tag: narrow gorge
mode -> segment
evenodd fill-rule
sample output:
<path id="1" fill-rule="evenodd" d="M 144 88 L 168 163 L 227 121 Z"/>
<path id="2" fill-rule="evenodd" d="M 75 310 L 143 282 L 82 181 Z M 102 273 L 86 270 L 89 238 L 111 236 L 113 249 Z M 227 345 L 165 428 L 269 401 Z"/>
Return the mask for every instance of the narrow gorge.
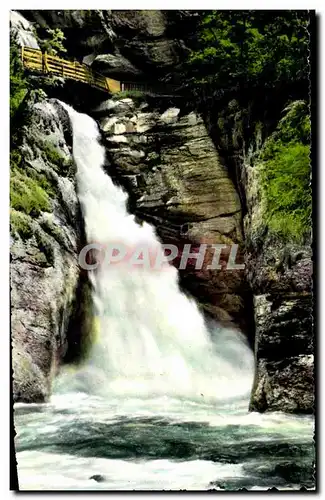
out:
<path id="1" fill-rule="evenodd" d="M 296 19 L 272 19 L 243 11 L 247 36 L 252 62 L 261 36 L 273 49 L 273 34 L 267 30 L 275 22 L 281 34 L 297 46 L 291 70 L 297 79 L 262 87 L 259 81 L 249 84 L 258 70 L 249 66 L 231 82 L 225 84 L 222 64 L 217 72 L 218 87 L 210 77 L 211 63 L 204 59 L 208 31 L 227 37 L 228 13 L 186 11 L 25 11 L 11 13 L 11 157 L 11 260 L 10 264 L 13 391 L 19 487 L 23 489 L 150 489 L 252 489 L 314 487 L 313 413 L 314 409 L 314 347 L 312 285 L 312 253 L 309 83 L 299 64 L 306 66 L 308 13 Z M 21 46 L 79 63 L 122 87 L 119 92 L 108 92 L 64 75 L 45 73 L 25 68 L 21 61 Z M 117 247 L 127 250 L 123 261 L 112 251 L 110 264 L 104 256 Z M 163 250 L 176 247 L 177 254 L 170 264 Z M 217 268 L 211 265 L 216 245 L 221 253 Z M 160 268 L 152 267 L 153 254 L 165 264 Z M 147 250 L 149 269 L 138 265 Z M 131 266 L 129 252 L 142 248 Z M 196 265 L 202 247 L 205 251 L 203 266 Z M 180 265 L 190 248 L 186 265 Z"/>

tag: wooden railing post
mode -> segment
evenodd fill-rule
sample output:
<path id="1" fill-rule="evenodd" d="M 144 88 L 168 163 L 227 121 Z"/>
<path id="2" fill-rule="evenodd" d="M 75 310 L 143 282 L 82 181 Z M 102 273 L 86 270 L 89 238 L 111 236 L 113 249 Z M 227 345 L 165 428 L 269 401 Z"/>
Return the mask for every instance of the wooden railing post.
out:
<path id="1" fill-rule="evenodd" d="M 48 64 L 47 56 L 47 52 L 44 52 L 42 55 L 43 71 L 46 73 L 50 72 Z"/>

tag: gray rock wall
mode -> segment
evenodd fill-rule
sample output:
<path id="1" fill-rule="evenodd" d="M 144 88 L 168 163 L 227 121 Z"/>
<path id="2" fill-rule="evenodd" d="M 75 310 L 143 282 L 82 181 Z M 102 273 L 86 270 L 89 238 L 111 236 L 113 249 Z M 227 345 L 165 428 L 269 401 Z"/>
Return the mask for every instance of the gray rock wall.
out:
<path id="1" fill-rule="evenodd" d="M 313 269 L 311 248 L 309 244 L 302 245 L 294 244 L 279 238 L 276 239 L 263 230 L 264 226 L 262 214 L 263 198 L 259 176 L 258 165 L 246 165 L 246 183 L 245 187 L 248 210 L 244 223 L 247 248 L 246 261 L 246 273 L 254 298 L 255 334 L 255 379 L 251 397 L 250 411 L 281 411 L 303 413 L 312 413 L 314 401 L 314 342 L 313 319 L 312 280 Z"/>
<path id="2" fill-rule="evenodd" d="M 16 222 L 21 220 L 21 213 L 11 209 L 11 261 L 10 270 L 11 292 L 11 326 L 14 400 L 28 402 L 45 401 L 50 392 L 51 382 L 58 363 L 62 358 L 67 347 L 66 335 L 70 318 L 73 313 L 76 289 L 78 282 L 77 252 L 81 233 L 78 202 L 75 187 L 75 169 L 71 154 L 71 134 L 68 115 L 55 100 L 45 100 L 33 106 L 30 119 L 23 131 L 23 140 L 20 150 L 23 160 L 24 167 L 30 178 L 38 179 L 40 175 L 47 179 L 51 189 L 46 188 L 49 195 L 50 209 L 37 214 L 24 215 L 24 232 Z"/>

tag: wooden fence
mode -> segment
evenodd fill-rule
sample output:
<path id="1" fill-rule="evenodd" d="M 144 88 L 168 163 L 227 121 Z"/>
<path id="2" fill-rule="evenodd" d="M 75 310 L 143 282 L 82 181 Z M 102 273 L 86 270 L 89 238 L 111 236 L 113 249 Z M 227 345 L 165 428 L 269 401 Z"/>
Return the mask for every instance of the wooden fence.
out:
<path id="1" fill-rule="evenodd" d="M 69 61 L 46 53 L 42 53 L 40 50 L 27 47 L 22 47 L 22 61 L 24 66 L 29 69 L 39 71 L 46 73 L 51 73 L 61 77 L 80 81 L 110 93 L 116 93 L 121 91 L 121 83 L 118 81 L 104 76 L 90 69 L 87 65 L 74 61 Z"/>
<path id="2" fill-rule="evenodd" d="M 142 82 L 121 82 L 121 91 L 132 91 L 156 94 L 169 95 L 177 95 L 177 92 L 180 91 L 180 87 L 175 85 L 169 84 L 158 84 Z"/>

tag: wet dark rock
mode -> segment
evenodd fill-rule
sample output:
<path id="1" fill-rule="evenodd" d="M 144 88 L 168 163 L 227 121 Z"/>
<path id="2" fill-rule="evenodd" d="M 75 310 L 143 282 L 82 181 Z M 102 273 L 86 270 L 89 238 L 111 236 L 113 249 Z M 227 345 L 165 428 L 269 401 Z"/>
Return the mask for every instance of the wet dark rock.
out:
<path id="1" fill-rule="evenodd" d="M 251 398 L 250 409 L 257 411 L 279 411 L 311 413 L 314 411 L 314 345 L 312 279 L 312 260 L 310 247 L 293 245 L 285 242 L 267 245 L 267 238 L 261 249 L 248 255 L 247 264 L 247 278 L 251 285 L 254 296 L 255 334 L 255 380 Z"/>
<path id="2" fill-rule="evenodd" d="M 99 474 L 97 474 L 92 476 L 88 479 L 92 479 L 97 482 L 105 482 L 105 480 L 106 480 L 104 476 Z"/>
<path id="3" fill-rule="evenodd" d="M 283 411 L 297 413 L 313 413 L 314 409 L 314 362 L 313 355 L 306 355 L 292 356 L 284 354 L 280 361 L 270 360 L 267 358 L 258 358 L 256 369 L 256 376 L 250 406 L 250 411 Z M 281 357 L 279 353 L 277 357 Z"/>

